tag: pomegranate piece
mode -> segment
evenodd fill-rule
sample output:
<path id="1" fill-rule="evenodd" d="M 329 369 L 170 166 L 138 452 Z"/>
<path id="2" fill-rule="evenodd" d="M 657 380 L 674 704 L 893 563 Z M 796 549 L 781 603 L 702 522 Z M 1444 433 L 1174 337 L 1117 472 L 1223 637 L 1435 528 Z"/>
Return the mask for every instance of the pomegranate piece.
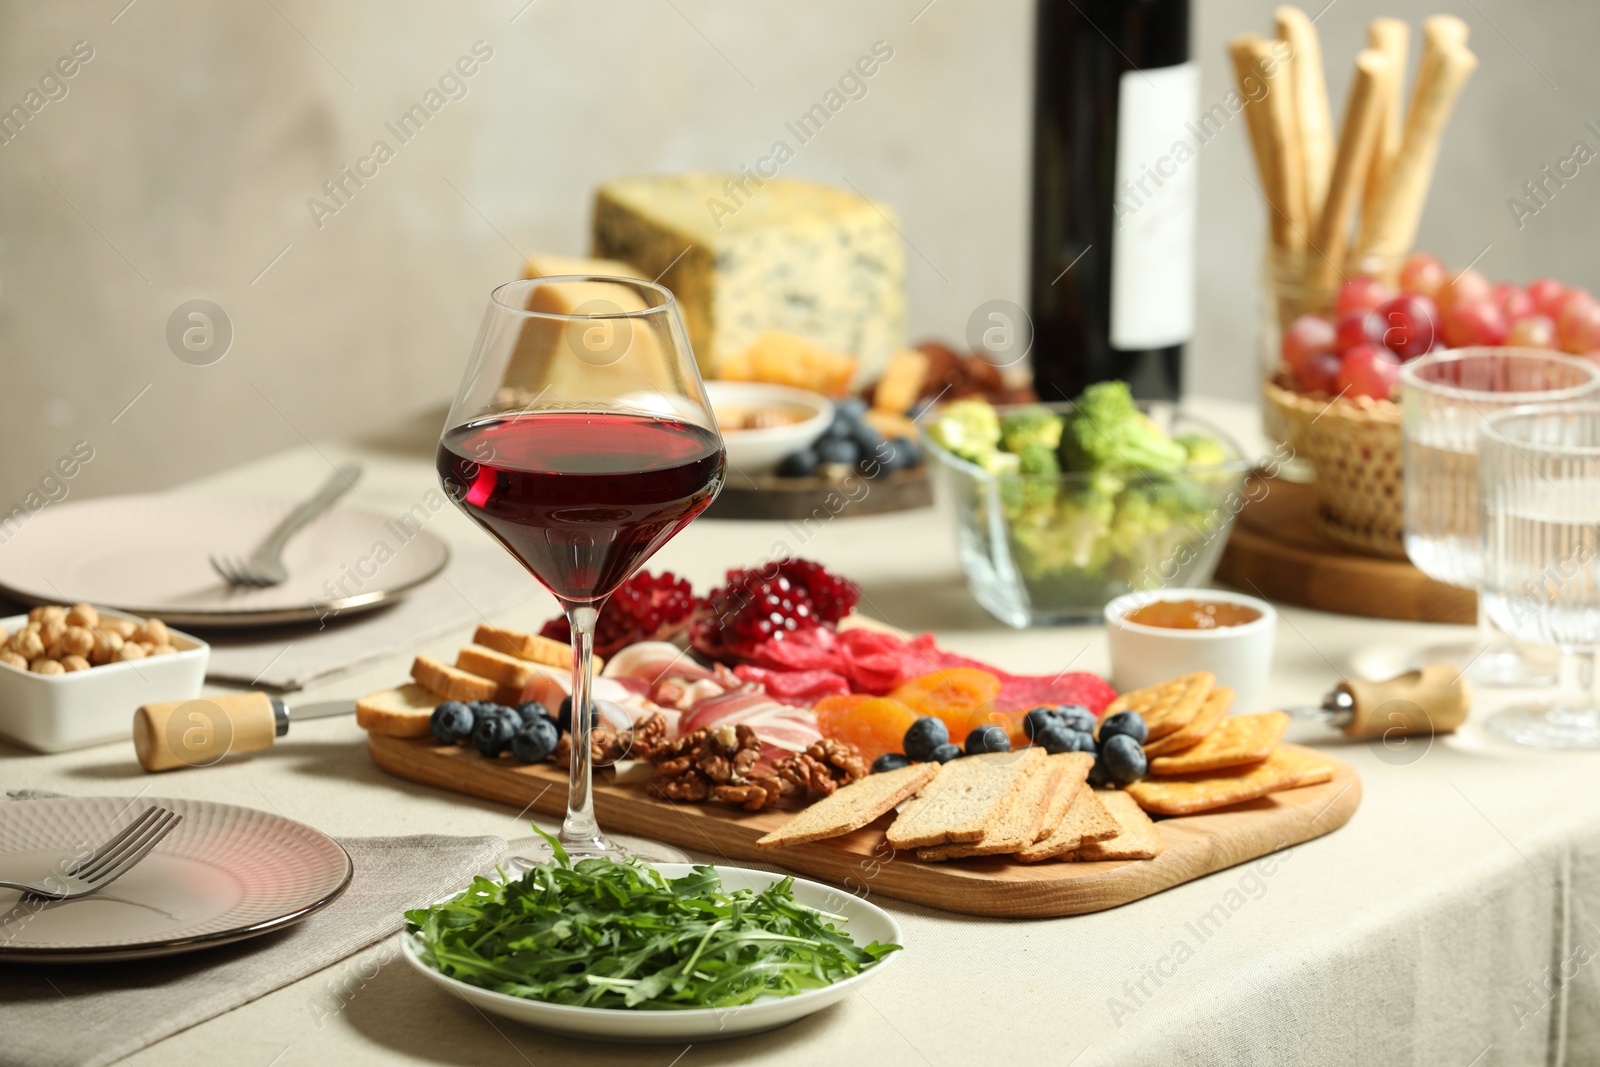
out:
<path id="1" fill-rule="evenodd" d="M 687 626 L 690 618 L 700 603 L 693 593 L 689 582 L 667 571 L 655 576 L 642 570 L 622 584 L 602 607 L 596 627 L 595 653 L 608 658 L 626 646 L 643 641 L 668 640 Z M 548 620 L 540 630 L 542 636 L 570 643 L 571 632 L 568 620 L 562 615 Z"/>
<path id="2" fill-rule="evenodd" d="M 714 659 L 750 660 L 757 648 L 834 623 L 852 610 L 859 598 L 859 586 L 810 561 L 788 558 L 754 569 L 728 570 L 726 583 L 709 594 L 706 613 L 690 628 L 693 647 Z"/>

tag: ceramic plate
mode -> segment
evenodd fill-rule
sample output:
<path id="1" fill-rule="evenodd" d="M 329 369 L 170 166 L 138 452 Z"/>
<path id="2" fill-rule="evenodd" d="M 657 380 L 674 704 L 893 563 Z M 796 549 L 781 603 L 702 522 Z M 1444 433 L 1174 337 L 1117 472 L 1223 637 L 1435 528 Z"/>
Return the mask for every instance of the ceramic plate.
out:
<path id="1" fill-rule="evenodd" d="M 143 797 L 74 797 L 0 802 L 0 877 L 31 882 L 51 873 L 61 859 L 107 839 L 150 806 L 159 805 L 179 813 L 184 820 L 138 864 L 102 891 L 74 900 L 45 902 L 0 888 L 0 962 L 92 962 L 169 955 L 244 939 L 288 926 L 327 906 L 344 891 L 353 873 L 349 857 L 337 842 L 308 826 L 274 814 L 214 802 Z"/>
<path id="2" fill-rule="evenodd" d="M 900 957 L 904 951 L 892 953 L 865 972 L 821 989 L 811 990 L 788 997 L 764 997 L 748 1005 L 724 1009 L 646 1010 L 603 1009 L 551 1004 L 486 990 L 442 974 L 421 960 L 417 935 L 400 933 L 405 958 L 430 981 L 484 1010 L 538 1029 L 584 1038 L 633 1043 L 672 1041 L 698 1042 L 736 1037 L 780 1027 L 838 1002 Z M 796 877 L 792 891 L 799 903 L 846 917 L 844 929 L 858 944 L 881 943 L 904 944 L 901 927 L 887 912 L 843 890 Z M 759 892 L 784 877 L 780 874 L 718 865 L 724 889 L 753 889 Z M 692 864 L 659 863 L 654 865 L 666 878 L 678 878 L 693 872 Z"/>
<path id="3" fill-rule="evenodd" d="M 288 581 L 265 589 L 229 587 L 207 562 L 211 554 L 247 557 L 298 502 L 266 498 L 155 494 L 103 498 L 45 506 L 13 531 L 0 556 L 0 592 L 29 603 L 87 602 L 191 626 L 246 626 L 314 620 L 333 610 L 346 614 L 390 602 L 437 574 L 449 559 L 445 544 L 421 527 L 431 516 L 421 504 L 408 516 L 391 518 L 356 508 L 332 508 L 296 534 L 284 550 Z"/>

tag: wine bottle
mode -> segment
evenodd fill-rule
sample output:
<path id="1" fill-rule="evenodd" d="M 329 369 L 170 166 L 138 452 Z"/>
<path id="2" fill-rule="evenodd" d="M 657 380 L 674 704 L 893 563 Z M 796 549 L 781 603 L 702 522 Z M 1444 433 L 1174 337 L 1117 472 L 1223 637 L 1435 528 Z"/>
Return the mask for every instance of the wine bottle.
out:
<path id="1" fill-rule="evenodd" d="M 1197 152 L 1207 131 L 1194 132 L 1199 92 L 1199 66 L 1189 60 L 1189 0 L 1039 0 L 1037 11 L 1030 285 L 1034 385 L 1044 401 L 1069 400 L 1094 381 L 1124 379 L 1137 397 L 1176 400 L 1181 387 L 1182 346 L 1193 338 Z"/>

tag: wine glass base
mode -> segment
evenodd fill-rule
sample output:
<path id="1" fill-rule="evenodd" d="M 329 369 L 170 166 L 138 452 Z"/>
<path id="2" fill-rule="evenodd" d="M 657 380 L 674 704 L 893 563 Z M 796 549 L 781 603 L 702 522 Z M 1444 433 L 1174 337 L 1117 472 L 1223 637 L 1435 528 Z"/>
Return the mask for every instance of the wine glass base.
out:
<path id="1" fill-rule="evenodd" d="M 1418 649 L 1411 657 L 1410 666 L 1415 669 L 1434 663 L 1446 663 L 1464 669 L 1467 680 L 1474 685 L 1496 688 L 1536 688 L 1554 685 L 1557 679 L 1553 663 L 1547 664 L 1509 644 L 1498 644 L 1485 649 L 1482 644 L 1474 642 L 1457 642 Z"/>
<path id="2" fill-rule="evenodd" d="M 631 857 L 649 863 L 688 863 L 690 859 L 687 854 L 673 847 L 656 842 L 639 839 L 616 839 L 602 838 L 596 843 L 580 842 L 562 843 L 570 861 L 575 863 L 583 859 L 604 858 L 619 862 Z M 510 853 L 500 866 L 508 873 L 517 876 L 554 859 L 554 853 L 549 843 L 539 837 L 515 839 L 509 843 Z"/>
<path id="3" fill-rule="evenodd" d="M 1486 725 L 1490 732 L 1507 741 L 1525 746 L 1555 750 L 1600 750 L 1600 711 L 1593 707 L 1566 707 L 1549 704 L 1515 706 L 1498 712 L 1487 720 Z"/>

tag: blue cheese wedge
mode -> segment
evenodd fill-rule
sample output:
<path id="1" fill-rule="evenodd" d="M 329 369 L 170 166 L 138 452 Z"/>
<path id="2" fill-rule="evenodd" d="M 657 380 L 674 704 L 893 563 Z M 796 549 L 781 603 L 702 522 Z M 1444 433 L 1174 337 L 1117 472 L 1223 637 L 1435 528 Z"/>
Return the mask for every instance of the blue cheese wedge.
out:
<path id="1" fill-rule="evenodd" d="M 620 179 L 603 184 L 596 197 L 592 254 L 628 263 L 675 293 L 701 370 L 715 376 L 719 363 L 744 352 L 763 332 L 774 330 L 795 334 L 819 346 L 854 356 L 869 378 L 893 351 L 906 347 L 905 257 L 891 210 L 851 191 L 790 179 L 761 179 L 747 173 L 660 175 Z"/>

